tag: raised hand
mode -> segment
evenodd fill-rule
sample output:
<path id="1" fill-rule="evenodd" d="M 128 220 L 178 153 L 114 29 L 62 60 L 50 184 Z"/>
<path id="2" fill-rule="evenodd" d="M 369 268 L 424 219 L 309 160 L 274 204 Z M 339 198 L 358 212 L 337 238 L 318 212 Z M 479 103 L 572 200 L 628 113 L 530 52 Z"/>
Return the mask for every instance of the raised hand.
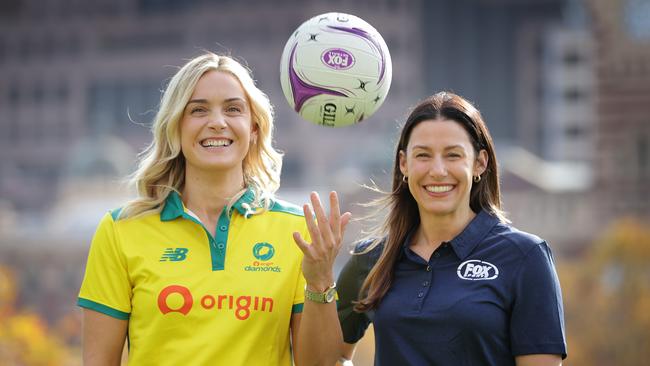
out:
<path id="1" fill-rule="evenodd" d="M 303 205 L 304 214 L 308 229 L 312 240 L 311 244 L 307 243 L 297 231 L 293 233 L 294 240 L 304 254 L 302 266 L 304 276 L 309 290 L 321 292 L 334 283 L 333 264 L 342 244 L 342 240 L 346 227 L 350 220 L 351 212 L 346 212 L 341 216 L 337 193 L 333 191 L 329 193 L 330 205 L 330 213 L 328 219 L 317 192 L 310 193 L 310 198 L 314 213 L 308 204 Z"/>

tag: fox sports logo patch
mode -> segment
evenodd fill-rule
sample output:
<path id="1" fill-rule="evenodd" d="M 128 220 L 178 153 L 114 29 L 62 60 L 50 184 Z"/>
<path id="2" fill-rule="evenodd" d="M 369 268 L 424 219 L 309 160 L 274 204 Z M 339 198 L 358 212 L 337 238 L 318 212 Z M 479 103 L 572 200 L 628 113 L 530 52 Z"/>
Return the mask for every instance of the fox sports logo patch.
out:
<path id="1" fill-rule="evenodd" d="M 468 260 L 460 264 L 457 270 L 457 274 L 459 278 L 466 280 L 492 280 L 497 278 L 499 274 L 498 268 L 493 264 L 481 260 L 471 259 L 473 260 Z"/>

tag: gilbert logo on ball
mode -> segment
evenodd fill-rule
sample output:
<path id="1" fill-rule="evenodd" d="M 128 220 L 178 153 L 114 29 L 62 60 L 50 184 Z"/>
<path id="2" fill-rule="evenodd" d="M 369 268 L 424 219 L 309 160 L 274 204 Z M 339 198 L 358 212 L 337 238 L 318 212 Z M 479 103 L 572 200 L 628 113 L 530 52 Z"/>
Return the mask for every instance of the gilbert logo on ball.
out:
<path id="1" fill-rule="evenodd" d="M 386 98 L 392 80 L 392 66 L 389 51 L 381 35 L 369 24 L 356 16 L 342 13 L 326 13 L 312 18 L 300 25 L 287 42 L 282 55 L 280 75 L 283 92 L 290 106 L 303 118 L 316 124 L 334 127 L 350 125 L 366 119 L 376 112 Z"/>

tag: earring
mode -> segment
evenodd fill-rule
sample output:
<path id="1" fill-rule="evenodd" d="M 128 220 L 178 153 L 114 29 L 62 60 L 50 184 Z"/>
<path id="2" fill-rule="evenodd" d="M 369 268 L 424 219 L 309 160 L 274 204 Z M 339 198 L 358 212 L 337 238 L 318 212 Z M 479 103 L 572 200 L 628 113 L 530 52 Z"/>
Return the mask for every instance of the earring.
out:
<path id="1" fill-rule="evenodd" d="M 405 175 L 402 176 L 402 180 L 404 183 L 408 183 L 408 177 Z"/>
<path id="2" fill-rule="evenodd" d="M 476 175 L 478 176 L 474 176 L 473 179 L 474 182 L 477 183 L 481 181 L 481 175 Z"/>

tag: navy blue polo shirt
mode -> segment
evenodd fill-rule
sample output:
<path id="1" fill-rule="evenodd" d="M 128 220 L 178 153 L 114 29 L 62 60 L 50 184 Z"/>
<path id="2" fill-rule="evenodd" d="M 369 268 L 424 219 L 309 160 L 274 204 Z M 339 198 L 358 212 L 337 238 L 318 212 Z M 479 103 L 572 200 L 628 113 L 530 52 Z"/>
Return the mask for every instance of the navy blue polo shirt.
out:
<path id="1" fill-rule="evenodd" d="M 566 348 L 561 291 L 550 248 L 542 239 L 507 225 L 485 211 L 481 211 L 459 235 L 449 242 L 442 243 L 427 262 L 409 248 L 413 232 L 406 239 L 395 267 L 392 285 L 376 309 L 368 313 L 356 313 L 352 309 L 362 283 L 381 253 L 383 245 L 378 246 L 368 253 L 353 255 L 339 276 L 339 315 L 346 343 L 356 343 L 363 335 L 371 321 L 375 327 L 375 365 L 491 365 L 498 366 L 515 365 L 514 356 L 530 354 L 558 354 L 566 358 Z M 358 244 L 354 252 L 359 253 L 366 249 L 369 242 Z"/>

